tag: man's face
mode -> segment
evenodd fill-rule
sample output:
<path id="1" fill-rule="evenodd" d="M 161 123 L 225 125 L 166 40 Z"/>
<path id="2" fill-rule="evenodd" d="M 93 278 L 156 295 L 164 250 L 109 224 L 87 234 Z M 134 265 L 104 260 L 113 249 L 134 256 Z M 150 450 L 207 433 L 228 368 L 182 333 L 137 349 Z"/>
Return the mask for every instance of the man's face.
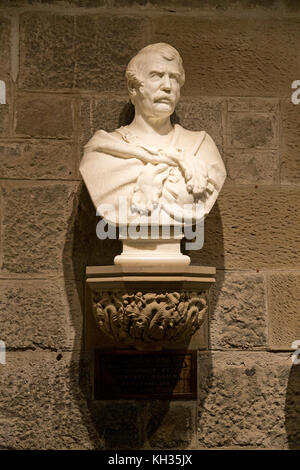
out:
<path id="1" fill-rule="evenodd" d="M 154 118 L 161 118 L 170 116 L 174 111 L 180 97 L 180 85 L 179 81 L 180 73 L 176 60 L 169 61 L 156 54 L 149 54 L 143 68 L 141 76 L 143 84 L 136 90 L 136 94 L 134 101 L 136 112 L 142 114 L 147 117 Z"/>

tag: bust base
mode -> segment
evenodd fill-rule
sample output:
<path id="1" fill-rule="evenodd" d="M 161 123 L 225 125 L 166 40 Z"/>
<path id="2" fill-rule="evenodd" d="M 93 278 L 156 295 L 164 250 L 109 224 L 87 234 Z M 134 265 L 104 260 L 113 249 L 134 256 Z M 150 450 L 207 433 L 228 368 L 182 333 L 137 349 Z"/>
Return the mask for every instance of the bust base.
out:
<path id="1" fill-rule="evenodd" d="M 168 266 L 188 266 L 190 263 L 190 257 L 181 253 L 180 246 L 181 237 L 176 239 L 161 239 L 157 240 L 151 239 L 147 240 L 141 239 L 134 240 L 130 239 L 122 240 L 123 244 L 123 250 L 122 254 L 115 257 L 114 262 L 115 265 L 126 266 L 157 266 L 161 265 Z"/>

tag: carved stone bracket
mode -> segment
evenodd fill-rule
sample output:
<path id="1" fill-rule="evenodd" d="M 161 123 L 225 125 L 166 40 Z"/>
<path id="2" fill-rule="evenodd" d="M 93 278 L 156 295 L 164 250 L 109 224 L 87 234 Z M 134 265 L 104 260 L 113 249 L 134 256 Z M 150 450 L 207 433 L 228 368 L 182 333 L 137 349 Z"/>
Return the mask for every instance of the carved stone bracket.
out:
<path id="1" fill-rule="evenodd" d="M 139 349 L 160 350 L 165 344 L 188 343 L 191 337 L 203 324 L 208 307 L 208 301 L 207 290 L 214 281 L 215 268 L 185 266 L 180 273 L 175 267 L 173 273 L 163 268 L 145 267 L 138 272 L 135 267 L 107 266 L 105 267 L 87 267 L 87 293 L 94 318 L 98 327 L 104 335 L 110 338 L 116 345 L 126 347 L 130 346 Z"/>

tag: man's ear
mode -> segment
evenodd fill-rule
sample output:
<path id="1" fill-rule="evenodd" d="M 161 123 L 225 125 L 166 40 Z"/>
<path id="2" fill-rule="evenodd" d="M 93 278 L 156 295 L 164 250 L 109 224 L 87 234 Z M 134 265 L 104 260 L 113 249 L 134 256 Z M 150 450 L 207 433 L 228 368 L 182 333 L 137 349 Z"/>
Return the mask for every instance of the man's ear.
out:
<path id="1" fill-rule="evenodd" d="M 128 86 L 128 91 L 130 99 L 132 104 L 134 105 L 135 98 L 137 94 L 137 92 L 136 88 L 132 86 Z"/>

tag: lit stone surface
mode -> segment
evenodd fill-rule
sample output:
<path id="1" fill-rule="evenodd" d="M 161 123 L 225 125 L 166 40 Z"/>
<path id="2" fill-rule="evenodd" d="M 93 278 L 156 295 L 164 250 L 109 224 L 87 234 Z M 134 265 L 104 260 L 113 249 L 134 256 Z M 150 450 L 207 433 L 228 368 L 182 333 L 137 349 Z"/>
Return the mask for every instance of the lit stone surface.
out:
<path id="1" fill-rule="evenodd" d="M 183 90 L 183 94 L 231 96 L 273 96 L 277 94 L 289 94 L 291 82 L 299 76 L 299 68 L 298 53 L 300 41 L 299 18 L 285 19 L 281 18 L 251 17 L 226 18 L 219 17 L 174 16 L 171 21 L 168 15 L 151 20 L 154 31 L 152 40 L 168 42 L 178 49 L 184 58 L 184 62 L 187 75 L 187 82 Z"/>
<path id="2" fill-rule="evenodd" d="M 73 281 L 31 281 L 1 280 L 0 285 L 0 320 L 2 325 L 1 332 L 1 340 L 5 342 L 7 349 L 69 349 L 78 346 L 80 342 L 82 323 L 82 315 L 80 301 L 81 294 L 80 287 Z"/>
<path id="3" fill-rule="evenodd" d="M 10 34 L 10 29 L 11 23 L 9 18 L 0 15 L 0 42 L 1 46 L 0 63 L 0 75 L 5 74 L 6 78 L 10 70 L 10 39 L 11 41 Z M 0 78 L 4 79 L 4 77 L 0 77 Z"/>
<path id="4" fill-rule="evenodd" d="M 71 138 L 73 134 L 72 100 L 68 97 L 62 96 L 26 94 L 28 95 L 20 95 L 17 101 L 16 121 L 15 132 L 17 135 L 34 137 L 50 137 Z"/>
<path id="5" fill-rule="evenodd" d="M 93 449 L 95 445 L 100 450 L 103 446 L 103 441 L 97 434 L 86 401 L 88 389 L 87 361 L 91 358 L 84 358 L 78 363 L 78 359 L 72 360 L 72 353 L 63 353 L 63 357 L 58 361 L 58 353 L 40 352 L 26 352 L 22 353 L 8 353 L 6 366 L 0 365 L 1 370 L 0 379 L 1 400 L 0 419 L 0 449 Z M 81 418 L 84 413 L 85 419 Z"/>
<path id="6" fill-rule="evenodd" d="M 220 448 L 233 446 L 282 449 L 299 448 L 300 430 L 299 426 L 300 410 L 300 397 L 295 392 L 300 386 L 300 370 L 296 367 L 292 368 L 292 364 L 288 355 L 283 354 L 228 352 L 219 352 L 209 356 L 200 354 L 199 369 L 199 385 L 198 441 L 200 447 L 211 448 L 216 447 Z"/>
<path id="7" fill-rule="evenodd" d="M 275 187 L 262 187 L 256 188 L 252 186 L 233 188 L 227 185 L 222 191 L 215 207 L 206 219 L 204 245 L 202 250 L 188 252 L 193 262 L 211 266 L 244 269 L 277 268 L 285 266 L 299 267 L 300 261 L 300 242 L 299 238 L 300 210 L 300 191 L 296 188 L 289 188 L 279 189 Z"/>
<path id="8" fill-rule="evenodd" d="M 224 161 L 226 166 L 228 181 L 237 184 L 273 184 L 278 182 L 279 178 L 279 154 L 278 150 L 274 150 L 240 149 L 235 149 L 231 149 L 226 151 L 224 155 Z"/>
<path id="9" fill-rule="evenodd" d="M 70 216 L 72 212 L 73 196 L 75 189 L 74 184 L 61 183 L 15 182 L 7 182 L 2 184 L 2 248 L 3 252 L 2 259 L 2 271 L 12 273 L 56 273 L 62 269 L 62 260 Z"/>
<path id="10" fill-rule="evenodd" d="M 9 105 L 7 104 L 0 104 L 0 136 L 8 136 L 9 134 Z"/>
<path id="11" fill-rule="evenodd" d="M 146 38 L 147 28 L 146 21 L 141 18 L 91 15 L 93 16 L 82 16 L 56 15 L 36 13 L 27 13 L 22 16 L 21 73 L 20 78 L 22 87 L 28 89 L 44 89 L 73 88 L 94 89 L 103 91 L 120 90 L 120 82 L 124 84 L 122 90 L 126 90 L 123 75 L 126 64 L 137 48 L 146 45 Z"/>
<path id="12" fill-rule="evenodd" d="M 276 350 L 290 350 L 293 342 L 300 339 L 300 272 L 286 272 L 282 273 L 273 273 L 268 276 L 268 292 L 269 314 L 269 348 Z"/>
<path id="13" fill-rule="evenodd" d="M 260 274 L 226 273 L 218 272 L 217 281 L 216 285 L 212 287 L 210 301 L 210 317 L 209 321 L 210 339 L 210 347 L 213 349 L 225 349 L 232 348 L 245 349 L 262 348 L 267 346 L 267 323 L 266 304 L 264 278 Z"/>
<path id="14" fill-rule="evenodd" d="M 184 127 L 194 131 L 205 129 L 216 143 L 220 151 L 222 150 L 223 144 L 222 112 L 224 112 L 225 100 L 213 97 L 209 98 L 196 97 L 192 99 L 191 98 L 183 97 L 176 109 L 176 115 L 180 124 Z"/>
<path id="15" fill-rule="evenodd" d="M 298 105 L 293 104 L 290 99 L 281 103 L 282 123 L 282 137 L 281 160 L 281 181 L 284 183 L 300 183 L 300 121 L 299 117 L 300 113 L 300 104 Z"/>
<path id="16" fill-rule="evenodd" d="M 229 113 L 228 124 L 228 145 L 234 148 L 252 148 L 267 149 L 276 147 L 278 145 L 276 133 L 276 127 L 277 123 L 274 116 L 272 119 L 272 117 L 260 114 L 248 113 Z"/>
<path id="17" fill-rule="evenodd" d="M 44 142 L 40 143 L 35 142 L 17 143 L 12 143 L 0 142 L 0 177 L 5 178 L 18 178 L 31 179 L 29 178 L 54 179 L 60 178 L 67 179 L 74 178 L 75 174 L 75 151 L 74 147 L 71 143 L 63 142 Z"/>

